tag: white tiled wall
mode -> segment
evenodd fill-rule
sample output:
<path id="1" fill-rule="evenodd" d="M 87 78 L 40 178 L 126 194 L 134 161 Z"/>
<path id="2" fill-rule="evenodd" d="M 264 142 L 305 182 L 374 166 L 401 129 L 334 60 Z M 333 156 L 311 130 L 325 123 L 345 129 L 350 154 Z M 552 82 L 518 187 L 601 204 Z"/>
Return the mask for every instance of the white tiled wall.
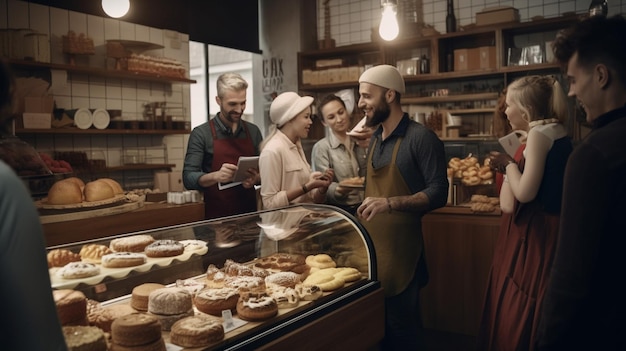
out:
<path id="1" fill-rule="evenodd" d="M 106 58 L 106 41 L 110 39 L 134 40 L 162 45 L 163 49 L 152 50 L 146 54 L 178 60 L 189 68 L 189 39 L 187 34 L 147 27 L 110 18 L 104 18 L 17 0 L 0 0 L 0 28 L 30 28 L 46 34 L 50 37 L 51 47 L 51 63 L 67 63 L 67 58 L 62 52 L 62 36 L 73 30 L 77 34 L 84 33 L 93 39 L 96 50 L 95 56 L 77 57 L 77 63 L 102 68 L 115 64 Z M 190 121 L 190 100 L 189 85 L 148 82 L 126 79 L 95 77 L 82 74 L 69 74 L 67 84 L 63 87 L 54 91 L 54 96 L 57 107 L 66 109 L 81 108 L 89 108 L 122 109 L 124 118 L 129 119 L 141 119 L 144 103 L 154 101 L 166 101 L 169 106 L 182 107 L 184 120 Z M 120 166 L 121 149 L 143 146 L 150 147 L 165 145 L 168 151 L 167 163 L 177 164 L 175 170 L 182 170 L 187 137 L 182 135 L 162 136 L 111 135 L 107 136 L 38 135 L 23 138 L 40 150 L 81 151 L 106 150 L 107 166 Z"/>
<path id="2" fill-rule="evenodd" d="M 381 10 L 381 0 L 333 0 L 329 2 L 331 17 L 331 36 L 336 42 L 337 46 L 368 42 L 371 41 L 372 28 L 377 29 L 380 22 Z M 542 16 L 546 18 L 555 17 L 567 12 L 585 13 L 588 9 L 591 0 L 453 0 L 457 26 L 464 26 L 475 22 L 475 14 L 486 8 L 501 6 L 513 6 L 519 10 L 521 21 L 527 21 L 536 16 Z M 442 0 L 396 0 L 400 3 L 413 3 L 422 10 L 424 23 L 434 26 L 439 33 L 445 33 L 446 1 Z M 609 16 L 626 12 L 626 2 L 622 0 L 608 0 Z M 318 36 L 321 40 L 324 36 L 324 0 L 317 0 L 318 6 Z"/>

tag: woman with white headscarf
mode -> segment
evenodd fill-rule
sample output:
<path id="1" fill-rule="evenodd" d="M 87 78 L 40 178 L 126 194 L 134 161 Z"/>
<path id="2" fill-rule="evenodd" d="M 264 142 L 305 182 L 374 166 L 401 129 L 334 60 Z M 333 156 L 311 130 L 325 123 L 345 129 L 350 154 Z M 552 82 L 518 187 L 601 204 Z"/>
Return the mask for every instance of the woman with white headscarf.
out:
<path id="1" fill-rule="evenodd" d="M 272 122 L 269 135 L 261 144 L 261 150 L 259 162 L 259 168 L 261 179 L 261 195 L 264 209 L 284 207 L 290 204 L 301 203 L 322 203 L 326 201 L 326 193 L 335 173 L 330 168 L 322 172 L 313 172 L 307 160 L 302 147 L 301 139 L 307 137 L 312 124 L 311 115 L 311 105 L 314 99 L 309 96 L 300 96 L 294 92 L 285 92 L 276 97 L 270 107 L 270 118 Z"/>

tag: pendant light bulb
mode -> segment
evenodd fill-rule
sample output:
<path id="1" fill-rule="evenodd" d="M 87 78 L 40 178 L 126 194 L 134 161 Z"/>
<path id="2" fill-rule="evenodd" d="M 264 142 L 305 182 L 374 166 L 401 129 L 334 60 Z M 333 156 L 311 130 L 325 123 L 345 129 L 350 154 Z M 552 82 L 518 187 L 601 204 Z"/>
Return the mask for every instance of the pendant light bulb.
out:
<path id="1" fill-rule="evenodd" d="M 397 18 L 396 13 L 397 13 L 395 4 L 389 1 L 383 2 L 383 9 L 382 16 L 379 28 L 379 33 L 382 39 L 389 41 L 394 39 L 398 36 L 399 32 L 399 27 Z"/>
<path id="2" fill-rule="evenodd" d="M 113 18 L 118 18 L 122 17 L 128 13 L 130 6 L 130 0 L 102 0 L 102 7 L 105 13 L 109 16 Z"/>

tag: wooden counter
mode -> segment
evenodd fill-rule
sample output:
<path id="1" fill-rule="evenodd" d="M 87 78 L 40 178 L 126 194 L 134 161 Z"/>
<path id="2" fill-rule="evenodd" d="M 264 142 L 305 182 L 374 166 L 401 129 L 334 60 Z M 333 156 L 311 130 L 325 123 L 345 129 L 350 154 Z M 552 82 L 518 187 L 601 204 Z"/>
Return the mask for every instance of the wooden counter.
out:
<path id="1" fill-rule="evenodd" d="M 147 203 L 142 207 L 133 211 L 119 214 L 53 223 L 42 224 L 47 247 L 117 235 L 198 221 L 204 220 L 204 203 L 190 203 L 179 205 L 160 203 Z"/>
<path id="2" fill-rule="evenodd" d="M 468 207 L 445 207 L 430 213 L 423 218 L 423 226 L 426 256 L 430 278 L 428 285 L 421 292 L 421 304 L 423 321 L 426 328 L 469 335 L 477 335 L 482 308 L 484 294 L 500 224 L 500 211 L 487 214 L 474 214 Z"/>

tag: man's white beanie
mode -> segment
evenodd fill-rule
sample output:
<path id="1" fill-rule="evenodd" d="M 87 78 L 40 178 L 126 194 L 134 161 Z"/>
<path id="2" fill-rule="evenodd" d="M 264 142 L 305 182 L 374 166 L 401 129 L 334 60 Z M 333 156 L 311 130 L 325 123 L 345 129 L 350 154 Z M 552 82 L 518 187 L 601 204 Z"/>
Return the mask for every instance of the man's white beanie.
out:
<path id="1" fill-rule="evenodd" d="M 396 67 L 389 65 L 377 65 L 365 71 L 359 78 L 359 83 L 363 82 L 372 84 L 396 91 L 401 94 L 405 94 L 405 83 L 403 77 Z"/>

